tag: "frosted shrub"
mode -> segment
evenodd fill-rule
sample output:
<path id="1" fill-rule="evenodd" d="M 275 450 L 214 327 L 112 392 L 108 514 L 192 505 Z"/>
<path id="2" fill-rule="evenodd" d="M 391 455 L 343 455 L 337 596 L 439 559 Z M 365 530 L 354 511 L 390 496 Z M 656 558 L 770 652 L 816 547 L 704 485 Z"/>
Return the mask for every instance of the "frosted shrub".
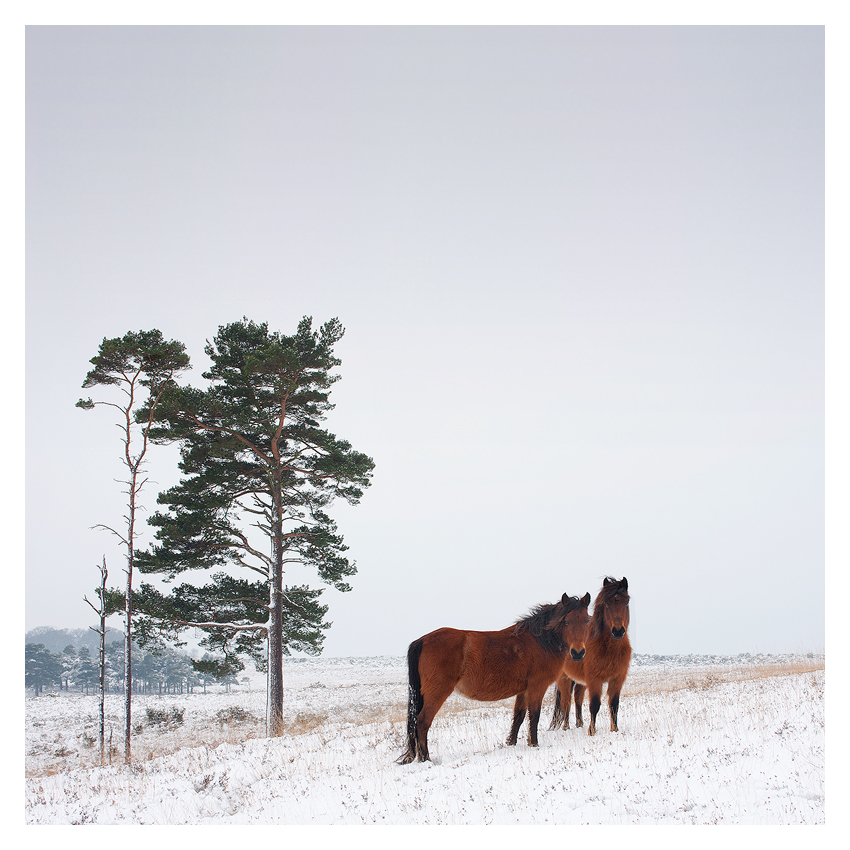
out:
<path id="1" fill-rule="evenodd" d="M 218 711 L 215 716 L 218 722 L 221 726 L 228 726 L 242 724 L 248 722 L 259 723 L 259 719 L 241 707 L 234 705 Z"/>
<path id="2" fill-rule="evenodd" d="M 149 726 L 179 726 L 183 725 L 184 719 L 184 709 L 174 706 L 169 710 L 150 708 L 146 709 L 147 722 Z"/>

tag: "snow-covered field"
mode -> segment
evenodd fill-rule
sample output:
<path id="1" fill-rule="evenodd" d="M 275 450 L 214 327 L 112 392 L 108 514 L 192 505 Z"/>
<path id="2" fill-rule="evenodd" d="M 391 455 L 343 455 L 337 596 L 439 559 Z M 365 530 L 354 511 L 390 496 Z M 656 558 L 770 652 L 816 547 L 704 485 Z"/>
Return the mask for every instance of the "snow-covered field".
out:
<path id="1" fill-rule="evenodd" d="M 505 746 L 513 702 L 475 703 L 454 695 L 438 715 L 428 738 L 433 762 L 399 767 L 394 761 L 402 753 L 406 710 L 406 670 L 403 658 L 291 659 L 285 663 L 287 735 L 271 741 L 262 737 L 266 692 L 261 674 L 234 691 L 134 698 L 134 765 L 122 765 L 122 697 L 108 696 L 107 714 L 117 752 L 111 766 L 97 767 L 97 697 L 66 693 L 26 698 L 26 823 L 31 824 L 604 824 L 824 824 L 824 673 L 822 656 L 659 657 L 637 655 L 621 698 L 618 733 L 610 732 L 604 702 L 597 735 L 591 739 L 584 728 L 547 732 L 553 698 L 551 691 L 543 708 L 539 749 Z M 146 709 L 184 720 L 152 726 Z"/>

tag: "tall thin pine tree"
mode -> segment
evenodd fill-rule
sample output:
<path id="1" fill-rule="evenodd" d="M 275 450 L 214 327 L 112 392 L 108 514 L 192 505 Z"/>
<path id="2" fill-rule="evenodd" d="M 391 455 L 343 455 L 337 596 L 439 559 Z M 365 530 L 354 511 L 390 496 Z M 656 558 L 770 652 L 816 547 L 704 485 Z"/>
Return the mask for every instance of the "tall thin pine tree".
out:
<path id="1" fill-rule="evenodd" d="M 129 332 L 122 338 L 104 339 L 96 356 L 90 360 L 94 367 L 88 374 L 82 386 L 87 389 L 97 386 L 117 387 L 124 397 L 122 401 L 96 401 L 80 398 L 76 406 L 88 410 L 98 406 L 112 407 L 120 411 L 123 448 L 122 460 L 127 469 L 128 500 L 125 531 L 120 532 L 106 525 L 97 525 L 115 534 L 126 547 L 127 556 L 124 623 L 125 628 L 124 677 L 125 701 L 124 756 L 125 764 L 131 763 L 131 735 L 133 584 L 136 544 L 136 517 L 139 495 L 146 481 L 141 476 L 147 452 L 154 413 L 164 390 L 171 386 L 176 375 L 189 368 L 189 359 L 181 342 L 165 341 L 160 331 L 155 329 L 150 331 Z"/>

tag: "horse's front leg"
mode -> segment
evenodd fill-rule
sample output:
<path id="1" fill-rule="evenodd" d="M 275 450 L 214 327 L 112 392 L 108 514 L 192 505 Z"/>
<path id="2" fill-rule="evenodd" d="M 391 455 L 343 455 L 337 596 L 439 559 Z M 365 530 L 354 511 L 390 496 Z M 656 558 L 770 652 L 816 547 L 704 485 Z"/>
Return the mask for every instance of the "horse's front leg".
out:
<path id="1" fill-rule="evenodd" d="M 529 701 L 528 713 L 529 717 L 528 742 L 529 747 L 538 747 L 538 727 L 542 706 L 543 694 L 539 694 Z"/>
<path id="2" fill-rule="evenodd" d="M 588 730 L 589 735 L 593 736 L 596 732 L 596 720 L 601 704 L 601 699 L 602 683 L 588 683 L 587 688 L 589 695 L 589 700 L 590 720 Z"/>
<path id="3" fill-rule="evenodd" d="M 506 744 L 512 746 L 516 744 L 519 730 L 522 724 L 526 714 L 527 704 L 527 695 L 525 691 L 517 695 L 515 702 L 513 719 L 511 728 Z"/>
<path id="4" fill-rule="evenodd" d="M 611 727 L 612 732 L 618 731 L 618 713 L 620 693 L 623 682 L 621 681 L 608 682 L 609 708 Z"/>

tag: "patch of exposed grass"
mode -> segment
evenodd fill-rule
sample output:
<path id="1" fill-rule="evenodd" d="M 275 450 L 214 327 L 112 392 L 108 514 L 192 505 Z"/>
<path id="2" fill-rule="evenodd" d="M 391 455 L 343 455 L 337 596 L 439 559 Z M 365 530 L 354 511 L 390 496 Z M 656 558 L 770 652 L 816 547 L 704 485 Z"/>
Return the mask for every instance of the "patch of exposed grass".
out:
<path id="1" fill-rule="evenodd" d="M 722 684 L 748 681 L 775 676 L 798 675 L 825 669 L 824 657 L 811 658 L 773 664 L 707 667 L 692 672 L 685 668 L 666 671 L 638 671 L 630 673 L 623 687 L 622 695 L 634 694 L 670 692 L 684 689 L 693 690 L 706 690 Z"/>

